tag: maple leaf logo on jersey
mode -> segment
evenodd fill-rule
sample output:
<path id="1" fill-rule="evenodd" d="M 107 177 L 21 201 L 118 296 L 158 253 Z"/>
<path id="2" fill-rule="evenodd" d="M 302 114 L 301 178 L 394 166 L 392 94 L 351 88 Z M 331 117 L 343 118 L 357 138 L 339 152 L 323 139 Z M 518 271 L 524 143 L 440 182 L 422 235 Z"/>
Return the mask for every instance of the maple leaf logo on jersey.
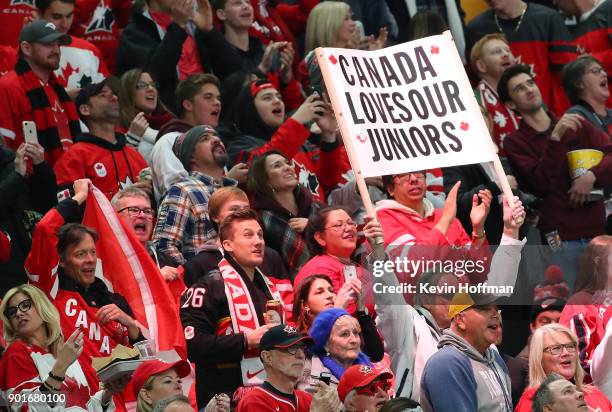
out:
<path id="1" fill-rule="evenodd" d="M 112 26 L 114 23 L 114 15 L 112 10 L 105 5 L 103 1 L 100 2 L 94 11 L 92 19 L 85 32 L 86 34 L 91 32 L 102 31 L 112 32 Z"/>
<path id="2" fill-rule="evenodd" d="M 495 114 L 493 118 L 494 122 L 502 128 L 506 126 L 507 122 L 507 118 L 500 112 L 496 110 L 495 109 Z"/>
<path id="3" fill-rule="evenodd" d="M 11 0 L 10 5 L 11 6 L 23 5 L 33 7 L 31 8 L 35 8 L 34 0 Z"/>
<path id="4" fill-rule="evenodd" d="M 123 190 L 133 185 L 133 182 L 132 182 L 130 177 L 128 176 L 127 175 L 125 181 L 121 181 L 119 182 L 120 190 Z"/>
<path id="5" fill-rule="evenodd" d="M 316 175 L 307 170 L 304 165 L 298 162 L 297 163 L 294 158 L 293 163 L 295 168 L 296 165 L 299 170 L 298 177 L 298 181 L 304 186 L 309 189 L 312 195 L 316 196 L 318 195 L 319 183 Z"/>

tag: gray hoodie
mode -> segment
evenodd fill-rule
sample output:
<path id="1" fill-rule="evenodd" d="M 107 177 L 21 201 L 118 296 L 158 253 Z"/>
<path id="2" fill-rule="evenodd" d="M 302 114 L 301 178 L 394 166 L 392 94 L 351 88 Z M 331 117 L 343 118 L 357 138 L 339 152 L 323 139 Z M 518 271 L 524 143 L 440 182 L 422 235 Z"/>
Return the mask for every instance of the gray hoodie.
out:
<path id="1" fill-rule="evenodd" d="M 441 412 L 513 412 L 510 391 L 510 381 L 506 367 L 498 352 L 488 347 L 484 355 L 480 353 L 464 339 L 447 328 L 443 333 L 438 345 L 439 350 L 426 363 L 421 382 L 421 403 L 424 411 Z"/>

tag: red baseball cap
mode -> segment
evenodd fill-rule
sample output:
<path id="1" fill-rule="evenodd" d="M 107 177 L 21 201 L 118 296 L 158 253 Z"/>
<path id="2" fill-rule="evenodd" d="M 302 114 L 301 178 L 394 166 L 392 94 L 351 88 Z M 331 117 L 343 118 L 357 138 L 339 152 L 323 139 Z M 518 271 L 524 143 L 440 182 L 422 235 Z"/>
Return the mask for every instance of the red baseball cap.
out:
<path id="1" fill-rule="evenodd" d="M 354 389 L 366 386 L 376 379 L 380 377 L 389 379 L 393 377 L 393 374 L 386 368 L 381 368 L 379 369 L 365 365 L 354 365 L 346 369 L 340 380 L 337 389 L 340 400 L 343 402 L 348 394 Z"/>
<path id="2" fill-rule="evenodd" d="M 188 361 L 182 360 L 173 363 L 169 363 L 156 359 L 151 359 L 140 364 L 134 372 L 132 378 L 132 389 L 135 397 L 137 398 L 140 390 L 148 379 L 152 376 L 169 370 L 174 369 L 181 379 L 187 376 L 191 373 L 191 367 Z"/>

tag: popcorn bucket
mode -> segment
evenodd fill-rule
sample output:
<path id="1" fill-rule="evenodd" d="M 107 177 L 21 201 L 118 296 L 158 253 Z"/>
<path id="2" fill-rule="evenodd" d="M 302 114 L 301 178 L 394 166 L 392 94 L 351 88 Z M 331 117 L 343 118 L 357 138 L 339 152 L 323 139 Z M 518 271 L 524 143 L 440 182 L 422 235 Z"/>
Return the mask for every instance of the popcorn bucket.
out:
<path id="1" fill-rule="evenodd" d="M 567 155 L 571 180 L 575 179 L 581 176 L 591 168 L 599 164 L 603 157 L 603 152 L 593 149 L 582 149 L 568 152 Z M 594 201 L 603 198 L 603 190 L 599 189 L 594 189 L 591 193 L 589 200 Z"/>
<path id="2" fill-rule="evenodd" d="M 580 150 L 569 151 L 567 154 L 571 178 L 575 179 L 583 175 L 589 169 L 597 165 L 603 159 L 603 152 L 592 149 L 584 149 Z"/>

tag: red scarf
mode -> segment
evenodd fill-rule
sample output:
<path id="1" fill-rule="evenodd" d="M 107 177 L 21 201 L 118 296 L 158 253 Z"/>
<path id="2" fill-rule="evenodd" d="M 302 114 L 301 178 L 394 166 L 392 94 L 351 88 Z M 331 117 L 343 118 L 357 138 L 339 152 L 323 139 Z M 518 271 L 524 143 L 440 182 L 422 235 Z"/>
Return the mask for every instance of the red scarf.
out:
<path id="1" fill-rule="evenodd" d="M 249 292 L 241 276 L 224 257 L 218 264 L 225 286 L 225 291 L 228 303 L 230 313 L 231 323 L 233 333 L 245 333 L 256 329 L 260 326 L 256 312 Z M 240 364 L 243 383 L 246 386 L 261 385 L 266 378 L 266 374 L 259 356 L 259 350 L 248 350 L 243 356 Z M 254 276 L 261 276 L 267 286 L 269 294 L 276 300 L 283 302 L 280 295 L 273 284 L 257 269 Z M 217 334 L 229 332 L 227 324 L 224 332 L 217 329 Z"/>
<path id="2" fill-rule="evenodd" d="M 31 69 L 27 62 L 20 58 L 15 66 L 15 71 L 19 79 L 19 81 L 29 100 L 31 105 L 33 120 L 36 124 L 38 138 L 39 142 L 45 150 L 49 157 L 48 159 L 52 165 L 60 157 L 64 150 L 50 103 L 40 79 Z M 69 97 L 64 89 L 59 83 L 54 73 L 50 73 L 48 85 L 52 87 L 68 119 L 70 132 L 73 141 L 81 131 L 78 115 L 74 104 Z"/>

